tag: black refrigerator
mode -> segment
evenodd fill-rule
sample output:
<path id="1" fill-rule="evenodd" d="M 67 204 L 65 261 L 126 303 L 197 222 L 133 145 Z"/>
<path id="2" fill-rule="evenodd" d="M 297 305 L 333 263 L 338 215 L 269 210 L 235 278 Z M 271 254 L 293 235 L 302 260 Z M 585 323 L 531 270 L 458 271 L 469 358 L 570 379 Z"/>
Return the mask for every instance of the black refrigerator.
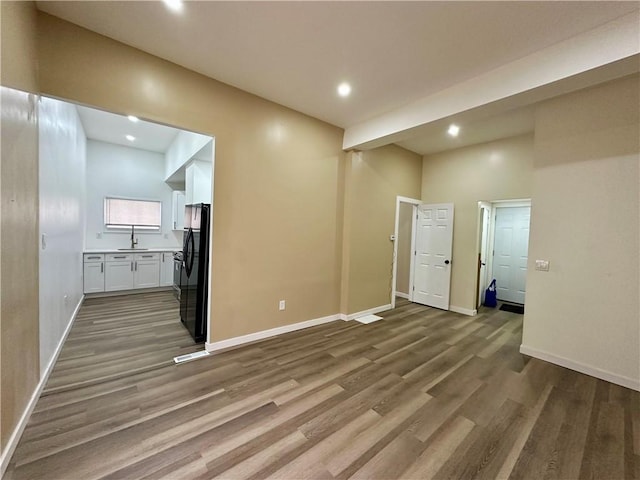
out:
<path id="1" fill-rule="evenodd" d="M 210 217 L 211 208 L 209 204 L 200 203 L 185 206 L 185 211 L 183 241 L 183 261 L 181 281 L 180 313 L 181 321 L 194 339 L 196 343 L 205 342 L 207 333 L 207 315 L 208 293 Z"/>

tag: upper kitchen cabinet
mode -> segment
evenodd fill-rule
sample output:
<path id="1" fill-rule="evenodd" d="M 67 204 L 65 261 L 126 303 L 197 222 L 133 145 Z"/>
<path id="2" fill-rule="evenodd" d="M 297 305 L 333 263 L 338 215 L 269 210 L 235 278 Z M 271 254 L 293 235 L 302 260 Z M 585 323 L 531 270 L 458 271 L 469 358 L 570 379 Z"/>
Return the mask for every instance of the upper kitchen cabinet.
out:
<path id="1" fill-rule="evenodd" d="M 184 200 L 185 204 L 205 203 L 212 204 L 212 181 L 214 150 L 214 138 L 191 132 L 181 131 L 175 138 L 165 154 L 165 182 L 177 191 L 184 190 L 185 196 Z M 174 216 L 175 223 L 174 230 L 179 230 L 179 220 Z M 174 193 L 174 208 L 178 207 L 176 203 L 177 198 Z"/>
<path id="2" fill-rule="evenodd" d="M 186 204 L 206 203 L 208 204 L 212 203 L 212 162 L 193 160 L 187 166 L 185 172 L 185 192 L 186 196 L 185 200 Z"/>
<path id="3" fill-rule="evenodd" d="M 184 226 L 185 202 L 185 191 L 173 191 L 172 202 L 172 230 L 183 230 Z"/>

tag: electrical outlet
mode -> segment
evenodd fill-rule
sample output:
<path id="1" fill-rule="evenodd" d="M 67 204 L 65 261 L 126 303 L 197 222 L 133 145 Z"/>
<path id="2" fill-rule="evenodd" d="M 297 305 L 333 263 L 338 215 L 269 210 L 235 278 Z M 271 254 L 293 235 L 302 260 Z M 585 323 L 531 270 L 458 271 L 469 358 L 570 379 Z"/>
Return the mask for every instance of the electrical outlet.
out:
<path id="1" fill-rule="evenodd" d="M 280 311 L 285 310 L 286 304 L 285 300 L 280 300 L 279 303 L 279 309 Z"/>
<path id="2" fill-rule="evenodd" d="M 535 270 L 540 271 L 549 271 L 549 261 L 547 260 L 536 260 L 535 263 Z"/>
<path id="3" fill-rule="evenodd" d="M 102 239 L 102 233 L 98 232 L 97 234 L 96 232 L 96 239 Z"/>

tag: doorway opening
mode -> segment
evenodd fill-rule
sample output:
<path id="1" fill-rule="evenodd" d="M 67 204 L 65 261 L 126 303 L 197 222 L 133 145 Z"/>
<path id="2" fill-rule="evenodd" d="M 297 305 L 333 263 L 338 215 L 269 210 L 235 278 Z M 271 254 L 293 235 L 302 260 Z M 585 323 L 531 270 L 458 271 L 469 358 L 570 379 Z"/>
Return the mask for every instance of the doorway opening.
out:
<path id="1" fill-rule="evenodd" d="M 393 273 L 392 278 L 391 305 L 394 309 L 396 295 L 409 301 L 449 311 L 452 256 L 453 222 L 454 205 L 450 203 L 444 204 L 424 204 L 420 200 L 398 196 L 396 202 L 396 217 L 394 234 Z"/>
<path id="2" fill-rule="evenodd" d="M 183 249 L 185 216 L 185 203 L 213 203 L 213 176 L 215 168 L 215 137 L 120 114 L 116 114 L 43 95 L 38 102 L 40 158 L 39 164 L 40 230 L 39 268 L 41 313 L 47 312 L 46 318 L 41 314 L 41 372 L 44 379 L 50 372 L 85 296 L 109 296 L 118 294 L 143 293 L 139 296 L 165 294 L 169 298 L 176 281 L 173 253 Z M 206 287 L 208 293 L 204 309 L 208 335 L 210 330 L 211 272 L 208 268 Z M 112 222 L 113 208 L 106 221 L 107 199 L 112 203 L 116 200 L 127 208 Z M 205 241 L 209 259 L 212 253 L 212 235 Z M 174 318 L 180 328 L 180 316 Z"/>
<path id="3" fill-rule="evenodd" d="M 413 233 L 415 226 L 415 212 L 416 206 L 422 204 L 421 200 L 408 197 L 397 196 L 396 200 L 395 221 L 393 249 L 392 285 L 390 302 L 392 310 L 396 306 L 396 297 L 400 297 L 409 300 L 411 299 L 410 288 L 412 282 L 411 255 L 414 250 L 413 239 Z"/>
<path id="4" fill-rule="evenodd" d="M 477 275 L 476 306 L 481 306 L 484 302 L 485 291 L 493 279 L 496 279 L 497 300 L 503 302 L 519 305 L 525 305 L 526 289 L 526 273 L 527 269 L 531 203 L 530 199 L 516 199 L 518 200 L 482 201 L 478 202 Z"/>

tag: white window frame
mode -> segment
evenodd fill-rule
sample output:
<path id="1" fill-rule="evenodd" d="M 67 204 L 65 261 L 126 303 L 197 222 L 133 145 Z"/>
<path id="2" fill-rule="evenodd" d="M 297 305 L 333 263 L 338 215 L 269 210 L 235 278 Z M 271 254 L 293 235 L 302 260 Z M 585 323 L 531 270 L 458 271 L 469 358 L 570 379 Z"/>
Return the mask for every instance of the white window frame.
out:
<path id="1" fill-rule="evenodd" d="M 158 226 L 140 225 L 134 225 L 136 232 L 145 233 L 160 233 L 162 230 L 162 215 L 163 209 L 162 207 L 163 201 L 158 199 L 125 197 L 122 196 L 106 195 L 103 201 L 103 226 L 105 232 L 118 232 L 131 231 L 132 224 L 125 224 L 119 225 L 107 223 L 107 201 L 110 199 L 144 202 L 149 202 L 158 203 L 160 208 L 159 217 L 160 223 Z"/>

